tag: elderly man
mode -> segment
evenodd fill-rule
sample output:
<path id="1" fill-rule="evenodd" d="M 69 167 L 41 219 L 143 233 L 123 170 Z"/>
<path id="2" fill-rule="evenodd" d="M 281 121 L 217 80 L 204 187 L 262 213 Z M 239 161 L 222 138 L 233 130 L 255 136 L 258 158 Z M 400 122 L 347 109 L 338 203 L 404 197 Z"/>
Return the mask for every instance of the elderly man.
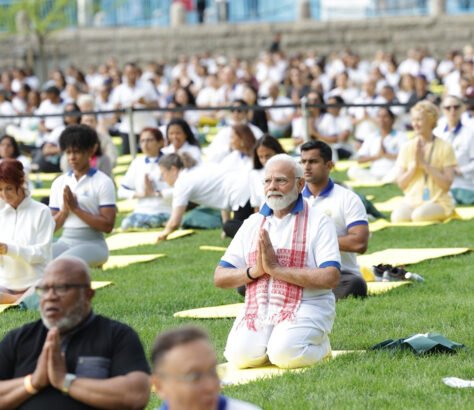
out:
<path id="1" fill-rule="evenodd" d="M 329 216 L 335 222 L 342 265 L 340 281 L 334 292 L 338 300 L 348 296 L 363 297 L 367 296 L 367 286 L 359 270 L 356 258 L 356 253 L 363 253 L 367 250 L 369 235 L 367 213 L 361 200 L 355 193 L 333 182 L 329 176 L 330 172 L 334 165 L 332 158 L 332 151 L 329 145 L 321 141 L 309 141 L 301 146 L 301 162 L 303 166 L 306 185 L 302 193 L 316 211 Z"/>
<path id="2" fill-rule="evenodd" d="M 235 366 L 241 368 L 260 366 L 268 361 L 280 367 L 291 368 L 311 365 L 329 355 L 331 350 L 328 335 L 332 327 L 335 315 L 335 299 L 332 290 L 339 282 L 340 258 L 334 224 L 327 216 L 312 209 L 302 197 L 300 193 L 304 186 L 303 169 L 292 157 L 281 153 L 271 158 L 265 165 L 264 187 L 266 202 L 259 212 L 246 220 L 232 241 L 215 272 L 215 283 L 217 287 L 232 288 L 247 284 L 245 309 L 239 314 L 229 335 L 224 355 Z"/>
<path id="3" fill-rule="evenodd" d="M 219 395 L 220 385 L 216 367 L 217 361 L 215 351 L 205 332 L 196 327 L 183 327 L 160 334 L 157 338 L 152 349 L 152 363 L 153 367 L 152 382 L 159 397 L 165 401 L 159 410 L 216 410 L 220 409 L 233 410 L 258 410 L 259 408 L 249 403 Z"/>
<path id="4" fill-rule="evenodd" d="M 91 302 L 94 295 L 91 285 L 88 267 L 81 259 L 70 257 L 55 260 L 47 266 L 44 277 L 36 288 L 41 297 L 40 303 L 41 319 L 9 332 L 0 343 L 0 408 L 41 409 L 88 409 L 93 408 L 116 409 L 140 409 L 145 407 L 149 398 L 149 369 L 139 337 L 129 326 L 92 313 Z"/>

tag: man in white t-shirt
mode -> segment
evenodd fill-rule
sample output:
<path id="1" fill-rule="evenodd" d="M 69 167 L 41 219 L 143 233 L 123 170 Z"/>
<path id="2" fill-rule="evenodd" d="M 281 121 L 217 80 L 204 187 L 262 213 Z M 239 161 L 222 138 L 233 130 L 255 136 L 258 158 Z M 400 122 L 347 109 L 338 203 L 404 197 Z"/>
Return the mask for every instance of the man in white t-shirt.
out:
<path id="1" fill-rule="evenodd" d="M 290 368 L 309 366 L 324 359 L 331 352 L 328 334 L 332 327 L 335 315 L 335 298 L 332 290 L 339 281 L 340 258 L 334 224 L 327 216 L 310 207 L 300 194 L 304 186 L 303 171 L 295 159 L 285 154 L 277 154 L 265 164 L 264 185 L 266 200 L 259 213 L 251 215 L 243 224 L 232 241 L 214 273 L 215 286 L 232 289 L 246 284 L 245 306 L 237 317 L 228 338 L 224 355 L 231 365 L 240 368 L 261 366 L 268 361 L 279 367 Z"/>
<path id="2" fill-rule="evenodd" d="M 115 109 L 138 108 L 154 108 L 158 107 L 157 96 L 151 84 L 139 80 L 139 74 L 138 67 L 133 63 L 126 63 L 124 70 L 125 81 L 113 90 L 111 97 L 111 101 Z M 131 125 L 128 114 L 122 114 L 119 130 L 123 141 L 122 148 L 122 154 L 130 154 L 129 137 L 130 130 L 136 135 L 139 135 L 143 128 L 150 127 L 156 127 L 157 124 L 152 111 L 146 111 L 144 112 L 137 112 L 133 114 L 133 130 L 129 129 Z"/>
<path id="3" fill-rule="evenodd" d="M 304 178 L 306 182 L 302 194 L 317 211 L 330 217 L 336 225 L 339 249 L 341 254 L 341 279 L 334 291 L 337 300 L 350 296 L 363 297 L 367 296 L 367 286 L 359 270 L 356 258 L 357 253 L 361 254 L 367 250 L 369 235 L 367 213 L 361 200 L 355 193 L 334 183 L 329 177 L 330 172 L 333 167 L 331 148 L 325 143 L 321 141 L 309 141 L 301 146 L 301 160 L 304 170 Z"/>
<path id="4" fill-rule="evenodd" d="M 281 108 L 269 108 L 266 110 L 268 122 L 269 133 L 273 136 L 279 138 L 289 136 L 292 121 L 295 111 L 294 107 L 283 107 Z M 269 86 L 269 97 L 262 101 L 261 106 L 268 107 L 276 105 L 289 105 L 293 104 L 292 100 L 280 94 L 279 86 L 274 83 Z"/>

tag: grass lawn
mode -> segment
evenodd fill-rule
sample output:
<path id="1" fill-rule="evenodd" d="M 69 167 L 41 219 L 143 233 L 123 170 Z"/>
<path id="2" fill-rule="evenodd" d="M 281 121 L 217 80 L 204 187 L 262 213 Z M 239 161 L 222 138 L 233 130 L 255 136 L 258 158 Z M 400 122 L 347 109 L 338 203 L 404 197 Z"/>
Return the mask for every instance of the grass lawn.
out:
<path id="1" fill-rule="evenodd" d="M 463 255 L 424 262 L 409 268 L 424 276 L 427 281 L 396 289 L 387 294 L 362 300 L 349 299 L 337 303 L 337 316 L 331 337 L 332 348 L 336 350 L 365 349 L 385 339 L 405 337 L 415 333 L 438 332 L 469 347 L 453 355 L 440 354 L 422 357 L 418 357 L 410 353 L 372 352 L 346 355 L 311 368 L 299 374 L 288 374 L 272 379 L 239 386 L 224 388 L 224 394 L 256 403 L 266 409 L 473 409 L 473 389 L 455 389 L 445 386 L 441 379 L 446 376 L 454 376 L 466 379 L 474 378 L 472 348 L 474 344 L 473 319 L 473 278 L 474 252 Z M 127 323 L 137 330 L 148 354 L 155 335 L 161 331 L 178 325 L 192 323 L 207 328 L 215 345 L 221 362 L 225 359 L 222 355 L 227 335 L 232 323 L 232 319 L 202 320 L 193 321 L 173 318 L 173 312 L 198 307 L 240 302 L 240 298 L 235 291 L 216 289 L 213 285 L 213 271 L 222 253 L 199 251 L 199 245 L 226 246 L 230 240 L 221 240 L 219 230 L 199 231 L 195 235 L 153 246 L 140 246 L 113 253 L 124 254 L 164 253 L 166 257 L 152 262 L 104 272 L 93 270 L 94 280 L 111 280 L 115 285 L 98 291 L 93 304 L 96 312 Z M 397 247 L 473 247 L 474 220 L 412 228 L 391 228 L 374 233 L 371 238 L 368 252 Z M 10 310 L 0 315 L 0 338 L 9 330 L 39 317 L 39 313 Z M 359 189 L 364 194 L 375 195 L 377 201 L 383 201 L 400 192 L 394 187 Z M 159 399 L 152 398 L 148 408 L 159 406 Z"/>

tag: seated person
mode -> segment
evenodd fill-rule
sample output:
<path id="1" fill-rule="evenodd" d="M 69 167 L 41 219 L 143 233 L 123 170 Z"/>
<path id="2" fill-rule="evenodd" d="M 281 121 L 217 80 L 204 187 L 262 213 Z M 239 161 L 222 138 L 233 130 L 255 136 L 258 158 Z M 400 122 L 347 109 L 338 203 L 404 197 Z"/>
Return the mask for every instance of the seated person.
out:
<path id="1" fill-rule="evenodd" d="M 164 154 L 174 153 L 179 154 L 186 153 L 192 157 L 197 163 L 201 163 L 201 151 L 198 140 L 196 138 L 189 125 L 184 119 L 178 118 L 173 118 L 168 122 L 166 129 L 166 140 L 168 141 L 168 145 L 162 149 Z"/>
<path id="2" fill-rule="evenodd" d="M 54 228 L 54 221 L 47 207 L 31 198 L 26 189 L 25 176 L 22 163 L 14 159 L 2 159 L 0 163 L 0 199 L 5 203 L 0 208 L 0 261 L 0 304 L 13 303 L 18 301 L 28 289 L 32 286 L 42 277 L 45 266 L 52 259 L 52 243 Z"/>
<path id="3" fill-rule="evenodd" d="M 462 102 L 458 97 L 452 96 L 446 96 L 442 103 L 442 107 L 446 120 L 446 126 L 440 125 L 432 132 L 438 137 L 450 143 L 454 150 L 458 164 L 454 171 L 455 175 L 453 183 L 451 187 L 451 192 L 457 204 L 474 204 L 474 129 L 464 124 L 461 118 L 464 106 Z"/>
<path id="4" fill-rule="evenodd" d="M 52 261 L 46 268 L 44 277 L 36 287 L 40 300 L 41 319 L 10 331 L 0 343 L 0 408 L 85 410 L 93 408 L 120 409 L 143 409 L 149 401 L 149 367 L 140 341 L 134 330 L 124 324 L 94 313 L 90 305 L 95 292 L 91 288 L 91 281 L 88 266 L 77 258 L 68 257 Z"/>
<path id="5" fill-rule="evenodd" d="M 235 288 L 245 284 L 247 288 L 245 296 L 245 307 L 237 317 L 228 337 L 224 355 L 233 366 L 240 368 L 261 366 L 269 361 L 278 367 L 289 368 L 308 366 L 320 361 L 332 353 L 328 336 L 335 317 L 335 298 L 332 290 L 339 282 L 340 257 L 334 223 L 325 215 L 310 207 L 300 194 L 304 186 L 303 169 L 293 158 L 285 154 L 280 154 L 271 158 L 265 165 L 265 186 L 266 202 L 258 213 L 249 217 L 239 230 L 226 251 L 214 273 L 215 285 L 222 288 Z"/>
<path id="6" fill-rule="evenodd" d="M 449 191 L 454 178 L 454 171 L 457 165 L 455 154 L 450 143 L 434 136 L 433 131 L 438 118 L 438 109 L 432 102 L 425 100 L 417 103 L 411 110 L 412 125 L 416 136 L 403 146 L 398 156 L 397 161 L 398 172 L 396 181 L 404 193 L 404 200 L 392 213 L 391 218 L 392 222 L 417 221 L 443 221 L 450 217 L 454 210 L 454 203 Z"/>
<path id="7" fill-rule="evenodd" d="M 133 160 L 121 182 L 118 192 L 118 198 L 138 198 L 137 205 L 134 211 L 123 219 L 120 227 L 125 230 L 132 228 L 156 228 L 163 225 L 169 218 L 171 213 L 171 204 L 169 199 L 164 199 L 161 193 L 164 189 L 169 189 L 168 185 L 162 181 L 160 172 L 158 162 L 162 155 L 161 149 L 164 145 L 164 141 L 163 136 L 158 128 L 146 128 L 140 133 L 139 142 L 141 150 L 144 155 L 138 157 Z"/>
<path id="8" fill-rule="evenodd" d="M 380 181 L 388 183 L 394 182 L 397 170 L 395 166 L 395 162 L 401 146 L 407 141 L 406 136 L 392 127 L 395 121 L 395 116 L 389 108 L 380 108 L 377 114 L 377 119 L 379 130 L 365 139 L 361 147 L 356 154 L 357 161 L 361 164 L 369 162 L 372 164 L 368 170 L 357 166 L 349 168 L 348 175 L 350 179 L 368 182 L 371 181 Z"/>
<path id="9" fill-rule="evenodd" d="M 238 173 L 220 172 L 220 164 L 210 164 L 195 166 L 193 159 L 185 155 L 169 154 L 161 158 L 158 163 L 163 180 L 169 185 L 173 187 L 172 212 L 164 230 L 158 234 L 158 240 L 165 240 L 170 233 L 179 228 L 184 214 L 190 201 L 195 204 L 226 211 L 234 210 L 234 220 L 245 220 L 251 213 L 249 201 L 249 195 L 248 178 L 244 178 Z"/>
<path id="10" fill-rule="evenodd" d="M 53 246 L 53 259 L 62 256 L 75 256 L 81 258 L 92 267 L 100 266 L 108 260 L 108 249 L 103 233 L 110 233 L 114 226 L 116 214 L 115 197 L 115 190 L 113 182 L 109 177 L 100 171 L 90 166 L 90 160 L 98 143 L 98 139 L 96 131 L 85 125 L 74 125 L 66 128 L 61 135 L 60 142 L 61 150 L 66 153 L 71 171 L 58 177 L 52 184 L 49 205 L 56 223 L 56 231 L 64 227 L 60 238 Z"/>
<path id="11" fill-rule="evenodd" d="M 220 409 L 233 410 L 258 410 L 259 408 L 249 403 L 227 397 L 220 394 L 220 383 L 216 368 L 217 364 L 216 354 L 207 334 L 198 328 L 192 327 L 183 327 L 162 333 L 155 340 L 151 355 L 152 367 L 152 383 L 158 396 L 165 401 L 159 410 L 216 410 Z"/>

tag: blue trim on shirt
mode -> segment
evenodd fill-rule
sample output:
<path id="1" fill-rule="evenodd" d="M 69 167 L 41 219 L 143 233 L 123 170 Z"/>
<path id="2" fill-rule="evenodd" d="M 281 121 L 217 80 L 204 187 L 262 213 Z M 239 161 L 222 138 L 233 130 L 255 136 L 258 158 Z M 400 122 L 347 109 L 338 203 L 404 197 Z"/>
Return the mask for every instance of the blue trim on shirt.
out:
<path id="1" fill-rule="evenodd" d="M 304 209 L 304 202 L 302 194 L 300 193 L 294 206 L 290 212 L 292 214 L 296 214 Z M 261 214 L 266 217 L 267 217 L 273 214 L 273 210 L 265 203 L 264 203 L 259 212 Z"/>
<path id="2" fill-rule="evenodd" d="M 319 268 L 334 267 L 336 267 L 339 271 L 341 268 L 341 266 L 339 262 L 335 261 L 326 261 L 319 265 Z"/>
<path id="3" fill-rule="evenodd" d="M 235 266 L 230 263 L 223 260 L 220 260 L 219 264 L 217 265 L 225 268 L 236 268 L 236 266 Z"/>
<path id="4" fill-rule="evenodd" d="M 97 169 L 95 168 L 90 168 L 88 172 L 87 171 L 87 176 L 92 177 L 97 171 Z"/>
<path id="5" fill-rule="evenodd" d="M 368 222 L 364 220 L 358 220 L 353 222 L 348 225 L 347 224 L 347 229 L 349 229 L 354 226 L 363 225 L 364 225 L 368 226 Z"/>
<path id="6" fill-rule="evenodd" d="M 456 136 L 462 127 L 462 124 L 460 120 L 454 129 L 453 132 L 453 134 Z M 444 132 L 447 132 L 448 130 L 448 125 L 446 125 L 444 129 Z"/>
<path id="7" fill-rule="evenodd" d="M 102 205 L 99 205 L 99 208 L 114 208 L 117 206 L 114 204 L 106 204 Z"/>
<path id="8" fill-rule="evenodd" d="M 145 162 L 146 164 L 151 163 L 158 163 L 158 162 L 160 158 L 160 154 L 158 157 L 154 157 L 150 158 L 151 157 L 145 157 Z"/>
<path id="9" fill-rule="evenodd" d="M 221 395 L 219 395 L 218 402 L 217 410 L 226 410 L 227 408 L 227 399 L 225 396 Z M 169 410 L 169 406 L 167 402 L 166 401 L 162 403 L 158 410 Z"/>
<path id="10" fill-rule="evenodd" d="M 60 208 L 52 207 L 50 207 L 50 209 L 56 211 L 60 211 Z"/>
<path id="11" fill-rule="evenodd" d="M 334 185 L 333 179 L 329 178 L 328 183 L 324 188 L 319 194 L 318 197 L 328 197 L 334 188 L 335 183 Z M 309 198 L 313 196 L 313 195 L 309 189 L 307 184 L 306 184 L 302 192 L 302 194 L 305 198 Z"/>
<path id="12" fill-rule="evenodd" d="M 128 190 L 135 190 L 123 184 L 121 184 L 122 187 Z"/>

